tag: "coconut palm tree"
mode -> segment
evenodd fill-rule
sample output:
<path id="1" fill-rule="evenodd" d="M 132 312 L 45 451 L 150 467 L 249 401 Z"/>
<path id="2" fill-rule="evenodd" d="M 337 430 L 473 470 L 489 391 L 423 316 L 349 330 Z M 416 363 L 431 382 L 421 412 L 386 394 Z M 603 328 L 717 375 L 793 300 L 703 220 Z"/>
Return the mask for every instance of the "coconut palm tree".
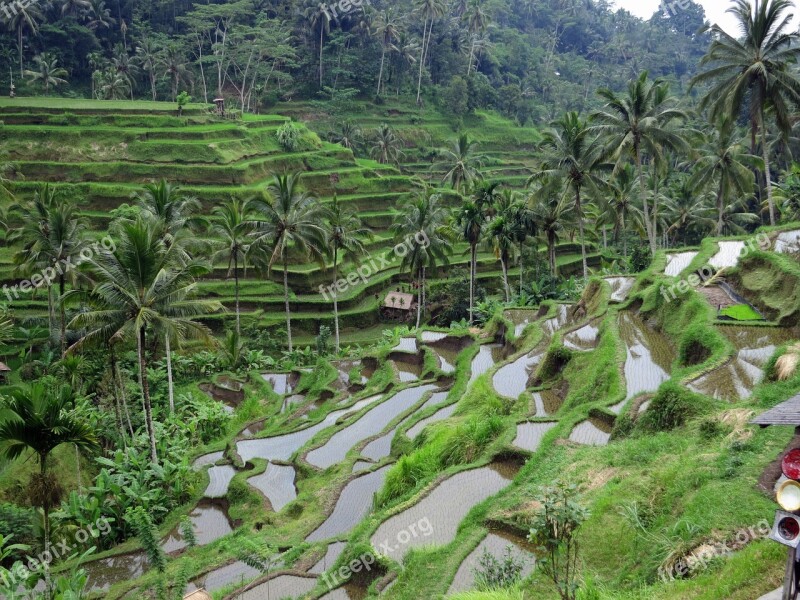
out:
<path id="1" fill-rule="evenodd" d="M 478 41 L 483 33 L 485 33 L 490 21 L 490 17 L 484 10 L 480 0 L 470 0 L 469 7 L 463 17 L 467 24 L 467 29 L 471 37 L 467 76 L 469 76 L 471 72 L 476 49 L 479 47 Z"/>
<path id="2" fill-rule="evenodd" d="M 16 31 L 17 39 L 20 77 L 24 77 L 24 56 L 23 33 L 27 29 L 31 35 L 37 35 L 39 28 L 39 22 L 43 20 L 44 16 L 40 7 L 35 3 L 17 3 L 14 7 L 16 11 L 10 19 L 8 23 L 9 30 Z"/>
<path id="3" fill-rule="evenodd" d="M 671 234 L 676 243 L 682 233 L 684 243 L 689 243 L 689 237 L 701 238 L 714 229 L 713 206 L 714 201 L 711 191 L 707 188 L 699 188 L 694 185 L 690 176 L 682 174 L 673 182 L 666 196 L 664 203 L 664 217 L 666 221 L 666 232 L 668 239 Z"/>
<path id="4" fill-rule="evenodd" d="M 248 202 L 259 217 L 248 224 L 252 229 L 252 242 L 248 253 L 255 262 L 265 267 L 270 273 L 275 264 L 282 264 L 288 347 L 289 351 L 293 351 L 288 279 L 289 252 L 291 248 L 308 258 L 313 258 L 321 262 L 325 245 L 324 208 L 316 199 L 301 189 L 300 171 L 288 174 L 276 175 L 267 190 L 271 198 L 271 202 L 261 198 L 254 198 Z"/>
<path id="5" fill-rule="evenodd" d="M 54 87 L 67 83 L 66 77 L 68 74 L 67 70 L 58 66 L 58 59 L 51 53 L 46 52 L 36 56 L 33 59 L 37 66 L 37 70 L 25 70 L 24 73 L 33 83 L 40 82 L 44 89 L 45 96 L 47 95 L 51 86 Z"/>
<path id="6" fill-rule="evenodd" d="M 621 235 L 623 239 L 623 254 L 626 259 L 628 255 L 628 228 L 633 223 L 638 228 L 643 228 L 641 209 L 636 205 L 639 197 L 637 177 L 634 167 L 628 163 L 619 168 L 608 181 L 608 185 L 601 189 L 598 200 L 608 212 L 610 219 L 613 224 L 613 243 L 618 243 Z"/>
<path id="7" fill-rule="evenodd" d="M 422 76 L 432 35 L 432 30 L 434 21 L 446 13 L 446 5 L 444 0 L 417 0 L 416 12 L 423 18 L 423 35 L 420 49 L 419 70 L 416 102 L 418 106 L 421 101 L 421 86 Z"/>
<path id="8" fill-rule="evenodd" d="M 110 100 L 118 100 L 127 98 L 131 92 L 130 82 L 121 74 L 112 67 L 109 67 L 103 71 L 95 71 L 96 77 L 93 75 L 93 82 L 98 92 L 97 97 L 101 99 Z"/>
<path id="9" fill-rule="evenodd" d="M 453 230 L 448 227 L 448 211 L 442 203 L 441 196 L 427 186 L 400 206 L 400 211 L 391 229 L 398 241 L 402 243 L 410 243 L 410 248 L 401 259 L 400 269 L 408 271 L 419 283 L 419 296 L 417 304 L 417 312 L 416 327 L 419 328 L 425 309 L 426 298 L 425 287 L 427 269 L 434 269 L 449 262 L 448 256 L 452 249 L 451 239 Z"/>
<path id="10" fill-rule="evenodd" d="M 694 161 L 695 168 L 691 181 L 692 186 L 698 189 L 716 186 L 716 198 L 717 220 L 716 235 L 722 236 L 724 221 L 723 216 L 725 208 L 734 194 L 740 199 L 745 199 L 753 193 L 755 184 L 755 177 L 752 169 L 762 167 L 763 163 L 761 159 L 748 153 L 742 141 L 736 137 L 735 124 L 730 116 L 722 114 L 716 128 L 712 129 L 705 144 L 701 147 L 699 158 Z"/>
<path id="11" fill-rule="evenodd" d="M 87 25 L 89 29 L 95 31 L 99 29 L 111 29 L 112 26 L 116 24 L 116 20 L 111 15 L 111 11 L 106 5 L 105 0 L 91 0 L 92 7 L 90 17 Z"/>
<path id="12" fill-rule="evenodd" d="M 401 148 L 403 143 L 401 139 L 395 134 L 394 129 L 385 123 L 382 123 L 378 129 L 374 130 L 371 136 L 371 143 L 370 156 L 382 164 L 393 164 L 397 165 L 404 154 Z"/>
<path id="13" fill-rule="evenodd" d="M 375 23 L 374 35 L 379 39 L 382 49 L 376 95 L 378 98 L 381 94 L 386 54 L 396 49 L 395 42 L 400 39 L 400 26 L 398 21 L 395 17 L 393 9 L 389 8 L 380 13 Z"/>
<path id="14" fill-rule="evenodd" d="M 561 180 L 553 177 L 546 177 L 534 182 L 528 201 L 528 206 L 531 212 L 531 218 L 535 220 L 540 235 L 544 240 L 548 250 L 548 260 L 552 275 L 556 278 L 558 271 L 556 248 L 562 231 L 574 225 L 571 212 L 571 204 L 566 194 Z"/>
<path id="15" fill-rule="evenodd" d="M 76 16 L 92 9 L 92 3 L 88 0 L 64 0 L 61 4 L 61 15 L 74 15 Z"/>
<path id="16" fill-rule="evenodd" d="M 506 190 L 498 196 L 494 209 L 495 215 L 488 225 L 487 231 L 488 239 L 495 255 L 501 261 L 502 276 L 506 302 L 511 301 L 510 284 L 508 276 L 509 265 L 520 239 L 523 235 L 524 226 L 522 221 L 519 217 L 520 211 L 520 206 L 515 195 Z"/>
<path id="17" fill-rule="evenodd" d="M 498 183 L 483 183 L 478 185 L 470 198 L 463 200 L 455 215 L 455 225 L 461 233 L 462 238 L 470 245 L 470 279 L 469 318 L 470 324 L 474 324 L 474 313 L 475 283 L 477 263 L 477 248 L 482 240 L 483 231 L 487 221 L 487 211 L 486 200 L 491 198 L 492 204 Z"/>
<path id="18" fill-rule="evenodd" d="M 82 450 L 93 450 L 98 448 L 97 436 L 88 423 L 74 412 L 75 396 L 69 385 L 48 386 L 41 382 L 36 382 L 27 387 L 13 387 L 6 390 L 0 409 L 0 443 L 4 459 L 15 460 L 29 450 L 37 456 L 39 463 L 39 473 L 32 477 L 30 489 L 32 504 L 42 507 L 44 515 L 44 548 L 49 548 L 49 512 L 51 507 L 59 505 L 61 492 L 56 476 L 50 474 L 48 460 L 53 450 L 64 444 L 73 444 Z"/>
<path id="19" fill-rule="evenodd" d="M 164 75 L 169 78 L 171 85 L 171 100 L 176 99 L 178 94 L 178 88 L 181 83 L 186 84 L 191 83 L 191 72 L 189 68 L 182 47 L 178 44 L 172 43 L 167 45 L 162 58 L 161 65 L 164 70 Z"/>
<path id="20" fill-rule="evenodd" d="M 360 129 L 350 121 L 344 121 L 340 126 L 338 131 L 332 131 L 327 135 L 330 142 L 339 144 L 351 150 L 355 153 L 356 149 L 360 147 L 363 141 L 362 137 L 362 133 Z"/>
<path id="21" fill-rule="evenodd" d="M 779 132 L 786 137 L 791 130 L 791 104 L 800 105 L 800 75 L 789 67 L 800 58 L 800 34 L 792 30 L 790 9 L 796 4 L 791 0 L 756 0 L 755 4 L 747 0 L 733 0 L 733 6 L 728 10 L 736 19 L 741 36 L 736 38 L 715 25 L 710 28 L 714 40 L 700 64 L 711 68 L 692 79 L 692 85 L 711 82 L 711 86 L 701 103 L 701 108 L 710 107 L 712 122 L 724 114 L 736 119 L 746 110 L 751 124 L 752 148 L 755 152 L 755 136 L 760 132 L 764 177 L 771 224 L 775 226 L 777 219 L 771 180 L 767 116 L 773 119 Z"/>
<path id="22" fill-rule="evenodd" d="M 323 60 L 324 38 L 325 34 L 330 32 L 330 23 L 332 19 L 324 3 L 315 3 L 311 2 L 306 8 L 303 15 L 311 31 L 319 30 L 319 58 L 318 71 L 319 81 L 318 79 L 319 89 L 323 89 Z"/>
<path id="23" fill-rule="evenodd" d="M 575 215 L 578 222 L 582 255 L 583 277 L 588 279 L 588 270 L 584 224 L 584 201 L 583 193 L 587 188 L 596 189 L 602 182 L 598 175 L 601 161 L 601 153 L 595 136 L 585 121 L 575 112 L 569 112 L 553 124 L 552 128 L 546 132 L 539 147 L 540 153 L 541 169 L 531 177 L 532 181 L 543 178 L 560 178 L 573 193 Z"/>
<path id="24" fill-rule="evenodd" d="M 143 191 L 138 193 L 135 198 L 143 213 L 159 221 L 164 225 L 162 231 L 168 245 L 176 244 L 189 249 L 203 246 L 202 241 L 196 239 L 191 233 L 204 228 L 207 224 L 207 220 L 200 215 L 201 205 L 196 197 L 182 194 L 180 186 L 175 186 L 162 179 L 156 184 L 145 184 Z"/>
<path id="25" fill-rule="evenodd" d="M 196 278 L 209 272 L 210 267 L 198 260 L 187 260 L 180 246 L 166 244 L 161 223 L 142 217 L 135 220 L 121 220 L 116 225 L 116 247 L 98 253 L 91 259 L 92 277 L 95 283 L 88 295 L 91 308 L 77 315 L 71 324 L 87 331 L 78 346 L 102 340 L 116 343 L 135 340 L 139 365 L 139 377 L 152 462 L 158 461 L 147 368 L 147 335 L 159 333 L 167 339 L 198 339 L 209 344 L 212 338 L 208 328 L 192 319 L 223 309 L 219 302 L 195 299 Z"/>
<path id="26" fill-rule="evenodd" d="M 338 280 L 338 262 L 340 254 L 348 254 L 356 259 L 360 256 L 366 254 L 366 249 L 362 241 L 363 238 L 372 236 L 372 232 L 363 226 L 361 219 L 356 212 L 342 207 L 335 196 L 328 213 L 326 230 L 328 245 L 331 249 L 333 254 L 333 285 L 332 291 L 334 311 L 335 333 L 335 347 L 337 355 L 340 350 L 340 335 L 337 292 L 334 286 Z"/>
<path id="27" fill-rule="evenodd" d="M 156 101 L 157 97 L 156 88 L 156 74 L 162 64 L 162 58 L 160 49 L 154 39 L 150 37 L 146 37 L 139 41 L 135 51 L 141 67 L 148 75 L 151 90 L 152 100 Z"/>
<path id="28" fill-rule="evenodd" d="M 240 321 L 239 292 L 239 268 L 240 262 L 246 269 L 246 259 L 248 247 L 248 224 L 251 219 L 250 206 L 236 199 L 232 199 L 220 206 L 215 207 L 212 212 L 211 233 L 218 241 L 219 247 L 211 260 L 225 259 L 228 264 L 227 278 L 234 277 L 235 293 L 236 335 L 241 336 Z"/>
<path id="29" fill-rule="evenodd" d="M 467 133 L 462 133 L 452 143 L 451 148 L 440 150 L 439 154 L 442 160 L 437 166 L 441 169 L 447 169 L 442 181 L 449 181 L 452 188 L 458 191 L 465 185 L 469 186 L 474 181 L 482 177 L 480 170 L 485 159 L 484 155 L 477 154 L 475 151 L 477 143 L 470 139 Z"/>
<path id="30" fill-rule="evenodd" d="M 617 170 L 632 157 L 636 166 L 640 184 L 639 189 L 646 231 L 652 252 L 656 252 L 657 226 L 655 214 L 651 214 L 643 166 L 644 157 L 648 155 L 653 163 L 663 162 L 665 151 L 688 154 L 690 147 L 683 133 L 674 129 L 673 124 L 687 119 L 688 115 L 676 106 L 677 102 L 669 93 L 668 85 L 659 79 L 650 81 L 646 71 L 629 83 L 626 95 L 618 95 L 606 87 L 597 92 L 606 102 L 604 108 L 592 114 L 592 119 L 595 124 L 591 129 L 592 134 L 600 134 L 606 147 L 604 155 L 616 162 Z"/>

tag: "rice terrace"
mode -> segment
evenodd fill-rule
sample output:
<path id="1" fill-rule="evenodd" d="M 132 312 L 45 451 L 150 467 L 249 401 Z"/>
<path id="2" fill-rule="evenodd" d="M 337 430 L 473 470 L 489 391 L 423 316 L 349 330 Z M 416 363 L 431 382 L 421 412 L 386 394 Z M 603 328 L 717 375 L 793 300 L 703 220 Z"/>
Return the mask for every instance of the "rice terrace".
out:
<path id="1" fill-rule="evenodd" d="M 794 600 L 800 591 L 800 110 L 800 13 L 791 0 L 688 0 L 670 3 L 590 0 L 418 0 L 318 3 L 311 0 L 9 0 L 0 8 L 0 599 L 314 600 Z"/>

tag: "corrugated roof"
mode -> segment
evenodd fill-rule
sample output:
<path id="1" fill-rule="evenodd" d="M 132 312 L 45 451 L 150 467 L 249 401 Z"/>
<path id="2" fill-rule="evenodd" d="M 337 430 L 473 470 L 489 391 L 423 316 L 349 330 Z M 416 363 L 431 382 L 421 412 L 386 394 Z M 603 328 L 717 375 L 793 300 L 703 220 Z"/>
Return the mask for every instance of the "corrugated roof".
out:
<path id="1" fill-rule="evenodd" d="M 751 423 L 763 426 L 776 425 L 783 425 L 800 426 L 800 393 L 792 398 L 766 411 L 751 421 Z"/>
<path id="2" fill-rule="evenodd" d="M 387 295 L 383 306 L 390 308 L 406 310 L 410 310 L 414 300 L 414 295 L 406 293 L 396 292 L 392 292 Z"/>

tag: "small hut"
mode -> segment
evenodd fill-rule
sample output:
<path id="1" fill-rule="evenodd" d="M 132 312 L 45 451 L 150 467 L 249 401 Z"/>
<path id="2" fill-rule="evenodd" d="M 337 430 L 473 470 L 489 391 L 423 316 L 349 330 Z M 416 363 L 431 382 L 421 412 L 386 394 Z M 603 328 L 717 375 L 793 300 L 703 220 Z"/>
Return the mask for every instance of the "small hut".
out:
<path id="1" fill-rule="evenodd" d="M 0 383 L 7 383 L 7 379 L 9 374 L 11 373 L 11 369 L 4 363 L 0 361 Z"/>
<path id="2" fill-rule="evenodd" d="M 398 292 L 390 292 L 386 297 L 381 308 L 381 312 L 384 318 L 401 322 L 407 320 L 412 311 L 416 309 L 415 297 L 413 294 Z"/>
<path id="3" fill-rule="evenodd" d="M 225 98 L 215 98 L 213 101 L 216 106 L 217 114 L 223 117 L 225 116 Z"/>

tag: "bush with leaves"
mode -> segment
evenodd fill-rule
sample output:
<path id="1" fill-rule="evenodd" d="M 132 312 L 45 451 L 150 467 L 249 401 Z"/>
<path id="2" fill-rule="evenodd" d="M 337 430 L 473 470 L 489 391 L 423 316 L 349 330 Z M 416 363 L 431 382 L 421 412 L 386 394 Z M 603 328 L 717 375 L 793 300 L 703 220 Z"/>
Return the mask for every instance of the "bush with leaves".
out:
<path id="1" fill-rule="evenodd" d="M 473 571 L 477 589 L 485 591 L 511 587 L 521 580 L 526 561 L 521 557 L 515 556 L 511 545 L 505 548 L 501 557 L 497 558 L 485 548 L 479 560 L 478 567 Z"/>
<path id="2" fill-rule="evenodd" d="M 292 152 L 298 150 L 300 143 L 301 130 L 296 125 L 289 121 L 277 129 L 276 136 L 279 143 L 285 152 Z"/>
<path id="3" fill-rule="evenodd" d="M 629 271 L 633 273 L 638 273 L 643 271 L 648 268 L 652 260 L 652 254 L 649 246 L 645 243 L 639 243 L 634 248 L 629 260 Z"/>

